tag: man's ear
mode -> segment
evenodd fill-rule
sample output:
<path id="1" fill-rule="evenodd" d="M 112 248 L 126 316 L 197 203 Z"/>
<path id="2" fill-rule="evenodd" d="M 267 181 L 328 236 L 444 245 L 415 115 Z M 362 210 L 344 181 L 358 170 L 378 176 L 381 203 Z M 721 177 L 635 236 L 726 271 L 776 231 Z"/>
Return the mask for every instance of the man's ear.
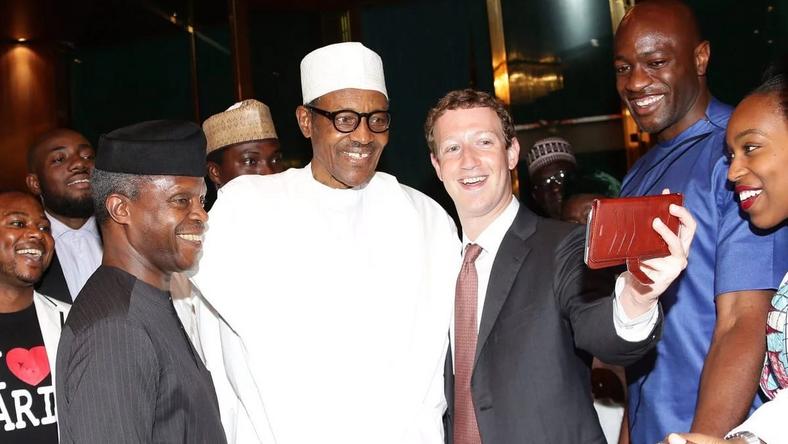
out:
<path id="1" fill-rule="evenodd" d="M 507 160 L 507 164 L 509 171 L 514 170 L 519 162 L 520 148 L 518 138 L 514 137 L 509 148 L 507 148 L 506 152 Z"/>
<path id="2" fill-rule="evenodd" d="M 705 76 L 707 71 L 708 64 L 710 57 L 710 45 L 709 41 L 703 41 L 695 48 L 694 52 L 694 56 L 696 71 L 697 76 Z"/>
<path id="3" fill-rule="evenodd" d="M 25 182 L 28 189 L 31 193 L 37 196 L 41 196 L 41 192 L 40 183 L 37 174 L 33 173 L 28 173 L 25 178 Z"/>
<path id="4" fill-rule="evenodd" d="M 435 170 L 436 174 L 438 178 L 441 182 L 443 181 L 441 172 L 441 168 L 440 163 L 435 154 L 431 152 L 430 154 L 430 158 L 432 165 Z"/>
<path id="5" fill-rule="evenodd" d="M 305 106 L 301 105 L 296 108 L 296 113 L 297 122 L 302 133 L 305 138 L 311 138 L 312 134 L 311 125 L 311 113 Z"/>
<path id="6" fill-rule="evenodd" d="M 218 190 L 223 184 L 221 180 L 220 168 L 219 165 L 212 161 L 207 161 L 207 169 L 209 178 L 213 183 Z"/>
<path id="7" fill-rule="evenodd" d="M 121 225 L 128 225 L 131 212 L 131 203 L 128 197 L 118 194 L 110 194 L 106 199 L 104 203 L 110 217 L 117 223 Z"/>

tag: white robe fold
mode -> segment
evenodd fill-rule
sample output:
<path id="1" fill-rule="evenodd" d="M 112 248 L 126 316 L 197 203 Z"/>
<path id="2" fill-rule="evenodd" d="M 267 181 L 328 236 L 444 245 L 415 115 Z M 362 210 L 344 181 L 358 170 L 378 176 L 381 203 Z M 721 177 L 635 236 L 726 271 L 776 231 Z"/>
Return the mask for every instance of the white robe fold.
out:
<path id="1" fill-rule="evenodd" d="M 445 408 L 443 370 L 461 246 L 452 220 L 439 205 L 421 193 L 398 183 L 394 177 L 378 172 L 363 189 L 342 190 L 329 188 L 314 180 L 309 166 L 270 176 L 242 176 L 226 184 L 211 212 L 202 257 L 194 282 L 221 319 L 220 332 L 226 374 L 246 413 L 251 425 L 227 432 L 240 443 L 254 442 L 288 444 L 321 443 L 442 443 L 442 415 Z"/>

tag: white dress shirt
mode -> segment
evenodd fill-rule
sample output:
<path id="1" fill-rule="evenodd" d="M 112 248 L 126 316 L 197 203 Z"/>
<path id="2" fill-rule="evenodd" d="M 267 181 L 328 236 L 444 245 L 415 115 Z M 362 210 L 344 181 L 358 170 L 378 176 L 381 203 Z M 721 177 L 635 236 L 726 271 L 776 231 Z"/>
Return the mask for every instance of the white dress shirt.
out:
<path id="1" fill-rule="evenodd" d="M 504 211 L 489 225 L 485 228 L 475 240 L 471 240 L 463 232 L 463 253 L 468 244 L 474 243 L 482 247 L 482 251 L 475 262 L 478 278 L 477 319 L 477 332 L 481 321 L 488 284 L 494 260 L 504 237 L 515 220 L 519 207 L 519 201 L 512 196 L 510 203 Z M 623 307 L 616 296 L 614 308 L 614 323 L 617 333 L 621 338 L 631 342 L 637 342 L 647 338 L 658 319 L 658 309 L 656 305 L 648 312 L 634 319 L 629 318 L 624 311 Z M 615 294 L 619 296 L 624 284 L 623 280 L 620 276 L 615 283 Z M 450 330 L 452 345 L 454 342 L 454 324 L 453 319 Z"/>
<path id="2" fill-rule="evenodd" d="M 74 300 L 88 279 L 101 264 L 103 251 L 102 244 L 95 218 L 91 216 L 79 229 L 73 229 L 64 224 L 47 212 L 46 215 L 50 222 L 52 231 L 52 235 L 55 241 L 55 250 L 63 272 L 72 300 Z"/>

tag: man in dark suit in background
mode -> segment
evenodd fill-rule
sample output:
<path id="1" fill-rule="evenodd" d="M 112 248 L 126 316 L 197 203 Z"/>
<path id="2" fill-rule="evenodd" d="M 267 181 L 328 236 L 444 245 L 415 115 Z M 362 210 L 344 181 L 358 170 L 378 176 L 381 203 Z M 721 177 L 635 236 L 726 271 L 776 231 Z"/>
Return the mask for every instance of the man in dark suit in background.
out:
<path id="1" fill-rule="evenodd" d="M 39 196 L 45 209 L 45 213 L 51 224 L 55 247 L 52 263 L 36 286 L 36 290 L 43 294 L 68 303 L 72 302 L 90 276 L 101 263 L 102 249 L 100 234 L 94 218 L 89 178 L 94 165 L 95 151 L 85 137 L 70 129 L 58 128 L 41 135 L 28 151 L 28 172 L 25 184 L 34 195 Z"/>
<path id="2" fill-rule="evenodd" d="M 75 301 L 63 331 L 58 349 L 56 391 L 61 443 L 226 443 L 220 419 L 216 395 L 210 374 L 192 345 L 177 317 L 169 291 L 171 274 L 189 269 L 194 265 L 201 248 L 207 215 L 203 208 L 206 187 L 203 179 L 206 169 L 206 141 L 202 130 L 194 123 L 174 121 L 150 121 L 119 129 L 101 137 L 99 153 L 91 179 L 97 218 L 106 244 L 102 264 L 90 278 Z"/>
<path id="3" fill-rule="evenodd" d="M 650 287 L 638 283 L 628 271 L 619 276 L 613 293 L 610 274 L 590 270 L 583 264 L 584 228 L 536 216 L 512 197 L 510 172 L 519 161 L 519 145 L 511 118 L 502 103 L 488 94 L 472 90 L 449 92 L 428 114 L 425 130 L 434 168 L 456 206 L 462 227 L 465 256 L 457 283 L 454 320 L 450 333 L 451 347 L 446 366 L 446 393 L 449 408 L 445 419 L 448 442 L 458 444 L 506 444 L 516 442 L 577 444 L 606 442 L 592 406 L 588 362 L 576 354 L 579 348 L 608 362 L 627 366 L 655 345 L 662 324 L 657 298 L 684 268 L 695 224 L 686 209 L 672 205 L 670 213 L 680 218 L 683 228 L 677 237 L 659 220 L 652 225 L 670 247 L 671 256 L 646 261 L 645 273 L 655 282 Z"/>

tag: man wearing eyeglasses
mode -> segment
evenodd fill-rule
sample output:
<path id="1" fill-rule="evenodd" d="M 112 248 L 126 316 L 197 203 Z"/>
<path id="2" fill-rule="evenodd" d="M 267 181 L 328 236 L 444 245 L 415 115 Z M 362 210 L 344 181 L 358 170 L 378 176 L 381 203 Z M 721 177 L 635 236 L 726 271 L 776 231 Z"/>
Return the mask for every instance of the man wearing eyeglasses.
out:
<path id="1" fill-rule="evenodd" d="M 567 181 L 574 175 L 576 167 L 576 160 L 569 143 L 562 138 L 556 137 L 537 140 L 526 156 L 528 167 L 529 180 L 532 186 L 531 192 L 535 202 L 544 216 L 554 219 L 561 219 L 562 211 L 562 205 Z"/>
<path id="2" fill-rule="evenodd" d="M 224 321 L 220 326 L 224 368 L 242 407 L 236 414 L 238 423 L 227 431 L 229 442 L 324 443 L 441 443 L 444 401 L 442 375 L 461 247 L 453 221 L 438 204 L 387 174 L 374 171 L 388 141 L 391 118 L 380 56 L 358 43 L 343 43 L 320 48 L 307 55 L 301 63 L 303 104 L 295 110 L 301 133 L 312 141 L 313 158 L 309 166 L 269 176 L 242 176 L 226 184 L 211 212 L 211 224 L 205 240 L 203 257 L 194 282 Z"/>

